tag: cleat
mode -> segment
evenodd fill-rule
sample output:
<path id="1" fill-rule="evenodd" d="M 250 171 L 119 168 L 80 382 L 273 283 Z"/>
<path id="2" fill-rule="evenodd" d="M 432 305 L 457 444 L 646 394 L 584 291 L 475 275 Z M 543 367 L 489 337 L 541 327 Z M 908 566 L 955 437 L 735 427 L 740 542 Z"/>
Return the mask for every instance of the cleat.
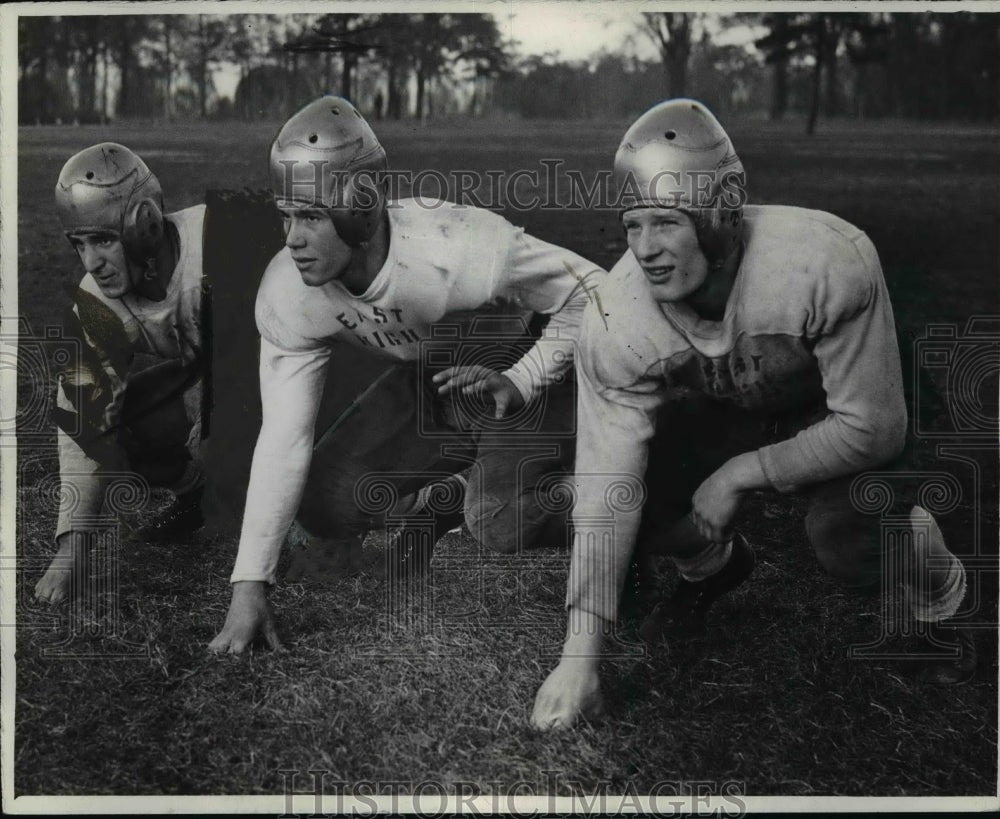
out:
<path id="1" fill-rule="evenodd" d="M 464 513 L 460 512 L 435 514 L 432 518 L 423 519 L 410 525 L 405 524 L 389 531 L 386 545 L 386 570 L 389 575 L 400 578 L 421 576 L 428 571 L 437 540 L 446 533 L 461 525 L 464 520 Z"/>
<path id="2" fill-rule="evenodd" d="M 653 609 L 659 596 L 659 591 L 657 583 L 657 575 L 653 561 L 649 555 L 635 556 L 629 566 L 619 606 L 619 619 L 624 620 L 639 621 L 645 614 Z"/>
<path id="3" fill-rule="evenodd" d="M 968 682 L 974 677 L 977 666 L 977 652 L 972 632 L 968 629 L 930 622 L 928 632 L 920 637 L 920 655 L 922 659 L 916 678 L 918 682 L 936 685 L 960 685 Z"/>
<path id="4" fill-rule="evenodd" d="M 677 640 L 688 639 L 704 635 L 706 628 L 706 616 L 712 604 L 720 597 L 742 584 L 752 573 L 755 563 L 754 553 L 744 537 L 737 532 L 734 536 L 731 557 L 722 570 L 701 581 L 693 582 L 681 578 L 675 591 L 669 600 L 661 601 L 643 622 L 639 631 L 641 639 L 649 645 L 654 645 L 668 639 Z"/>
<path id="5" fill-rule="evenodd" d="M 436 542 L 441 536 L 464 523 L 464 501 L 468 483 L 467 472 L 462 472 L 428 484 L 416 493 L 401 525 L 389 531 L 386 544 L 386 571 L 389 576 L 398 578 L 419 577 L 428 571 Z"/>
<path id="6" fill-rule="evenodd" d="M 126 539 L 132 542 L 163 543 L 183 540 L 205 525 L 205 519 L 201 508 L 202 490 L 198 489 L 176 497 L 169 507 L 152 520 L 132 532 Z"/>
<path id="7" fill-rule="evenodd" d="M 403 526 L 390 532 L 386 544 L 387 571 L 390 576 L 398 578 L 415 578 L 421 576 L 428 571 L 433 553 L 436 539 L 432 533 Z"/>

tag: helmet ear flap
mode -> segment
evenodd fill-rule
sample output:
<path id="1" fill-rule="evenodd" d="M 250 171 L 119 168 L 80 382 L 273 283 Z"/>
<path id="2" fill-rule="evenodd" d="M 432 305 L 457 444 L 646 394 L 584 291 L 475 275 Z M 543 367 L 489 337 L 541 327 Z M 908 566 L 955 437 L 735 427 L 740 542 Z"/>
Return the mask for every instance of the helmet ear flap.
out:
<path id="1" fill-rule="evenodd" d="M 129 207 L 124 216 L 122 227 L 122 242 L 126 252 L 134 261 L 144 262 L 157 256 L 164 237 L 164 220 L 162 211 L 157 203 L 151 198 L 144 198 Z"/>
<path id="2" fill-rule="evenodd" d="M 331 219 L 340 238 L 351 247 L 358 247 L 369 240 L 376 232 L 385 207 L 385 200 L 388 188 L 388 180 L 382 178 L 381 174 L 364 169 L 358 173 L 345 190 L 345 206 L 330 209 Z"/>

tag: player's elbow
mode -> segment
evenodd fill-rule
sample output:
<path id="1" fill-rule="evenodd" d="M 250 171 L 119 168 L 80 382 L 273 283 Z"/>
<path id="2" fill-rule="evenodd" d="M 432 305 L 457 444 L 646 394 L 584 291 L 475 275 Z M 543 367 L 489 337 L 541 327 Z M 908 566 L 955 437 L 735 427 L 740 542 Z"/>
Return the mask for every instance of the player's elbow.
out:
<path id="1" fill-rule="evenodd" d="M 904 407 L 900 406 L 889 411 L 880 412 L 876 417 L 854 427 L 857 439 L 856 448 L 864 467 L 871 468 L 883 465 L 897 458 L 904 450 L 907 434 L 908 418 Z"/>
<path id="2" fill-rule="evenodd" d="M 874 466 L 883 465 L 897 458 L 904 451 L 906 435 L 905 421 L 901 426 L 885 427 L 876 430 L 872 437 L 871 455 Z"/>
<path id="3" fill-rule="evenodd" d="M 899 456 L 903 452 L 908 434 L 908 416 L 904 400 L 900 397 L 891 403 L 891 406 L 884 408 L 880 416 L 875 435 L 880 443 L 879 449 L 885 462 L 891 460 Z"/>

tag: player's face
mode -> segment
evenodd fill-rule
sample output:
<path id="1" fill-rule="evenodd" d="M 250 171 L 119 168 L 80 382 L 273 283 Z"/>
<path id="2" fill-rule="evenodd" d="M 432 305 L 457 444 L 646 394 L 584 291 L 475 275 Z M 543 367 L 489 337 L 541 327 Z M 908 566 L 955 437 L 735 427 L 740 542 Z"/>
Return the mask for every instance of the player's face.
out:
<path id="1" fill-rule="evenodd" d="M 675 209 L 661 208 L 642 208 L 628 211 L 623 216 L 623 223 L 629 247 L 640 265 L 656 300 L 660 302 L 673 302 L 686 300 L 705 284 L 708 276 L 709 264 L 700 247 L 693 221 L 686 213 Z"/>
<path id="2" fill-rule="evenodd" d="M 131 265 L 126 256 L 123 244 L 117 234 L 112 232 L 91 232 L 71 235 L 69 240 L 77 252 L 87 273 L 92 275 L 103 295 L 108 298 L 120 298 L 135 288 L 136 283 L 141 275 L 141 270 Z"/>
<path id="3" fill-rule="evenodd" d="M 340 278 L 347 269 L 352 257 L 352 250 L 339 236 L 327 212 L 321 209 L 280 207 L 280 211 L 286 232 L 286 245 L 289 249 L 303 281 L 307 286 L 319 286 Z"/>

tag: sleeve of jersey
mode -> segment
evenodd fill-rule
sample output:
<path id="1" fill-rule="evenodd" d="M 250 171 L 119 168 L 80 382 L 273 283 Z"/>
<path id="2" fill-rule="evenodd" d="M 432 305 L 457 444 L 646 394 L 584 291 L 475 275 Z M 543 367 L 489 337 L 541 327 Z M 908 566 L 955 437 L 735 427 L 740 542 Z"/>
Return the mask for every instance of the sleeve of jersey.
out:
<path id="1" fill-rule="evenodd" d="M 659 384 L 640 373 L 629 374 L 630 362 L 619 360 L 622 342 L 598 323 L 585 322 L 577 362 L 577 449 L 574 479 L 575 504 L 572 516 L 574 536 L 565 605 L 598 615 L 606 621 L 614 621 L 638 529 L 644 498 L 643 479 L 647 461 L 648 444 L 654 434 L 656 413 L 664 395 Z M 586 311 L 591 319 L 601 311 L 595 309 Z"/>
<path id="2" fill-rule="evenodd" d="M 61 489 L 56 534 L 56 538 L 79 527 L 82 519 L 99 513 L 102 505 L 106 480 L 101 476 L 99 464 L 85 453 L 71 436 L 62 430 L 57 429 L 57 440 Z M 65 398 L 60 394 L 57 399 L 61 405 Z"/>
<path id="3" fill-rule="evenodd" d="M 119 358 L 103 354 L 95 344 L 78 306 L 64 315 L 63 324 L 67 337 L 76 341 L 76 354 L 60 372 L 53 415 L 56 424 L 61 490 L 56 538 L 80 526 L 80 521 L 96 516 L 101 510 L 107 480 L 103 472 L 125 468 L 125 459 L 116 431 L 124 385 L 118 372 L 127 366 L 127 341 L 106 331 L 102 337 L 116 343 L 112 348 Z M 93 320 L 95 309 L 83 312 Z"/>
<path id="4" fill-rule="evenodd" d="M 868 288 L 858 287 L 854 298 L 831 296 L 829 309 L 818 309 L 817 314 L 826 325 L 818 327 L 818 339 L 814 348 L 827 398 L 828 416 L 788 440 L 760 449 L 759 454 L 764 472 L 775 488 L 784 492 L 879 466 L 901 453 L 905 441 L 907 420 L 899 353 L 890 301 L 874 247 L 866 238 L 857 246 L 867 275 Z"/>
<path id="5" fill-rule="evenodd" d="M 262 424 L 252 462 L 243 523 L 236 561 L 230 581 L 263 581 L 273 585 L 282 544 L 299 506 L 311 462 L 316 417 L 325 379 L 330 350 L 326 347 L 296 352 L 285 350 L 262 337 L 260 360 L 260 377 L 262 408 Z"/>
<path id="6" fill-rule="evenodd" d="M 584 308 L 593 297 L 596 286 L 607 275 L 605 271 L 574 253 L 536 238 L 518 228 L 508 227 L 512 232 L 509 243 L 510 249 L 502 268 L 497 273 L 495 292 L 534 312 L 550 315 L 545 332 L 539 340 L 523 357 L 504 373 L 517 387 L 525 401 L 529 401 L 572 366 Z"/>

